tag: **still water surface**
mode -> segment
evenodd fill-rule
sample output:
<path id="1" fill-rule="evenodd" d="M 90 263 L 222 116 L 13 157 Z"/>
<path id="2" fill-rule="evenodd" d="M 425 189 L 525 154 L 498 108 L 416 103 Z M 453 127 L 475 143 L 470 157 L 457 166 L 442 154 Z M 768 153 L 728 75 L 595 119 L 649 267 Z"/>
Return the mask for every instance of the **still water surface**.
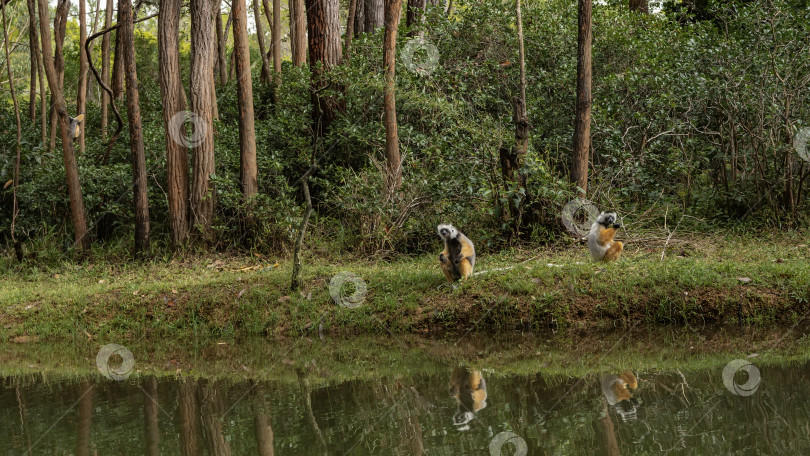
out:
<path id="1" fill-rule="evenodd" d="M 679 348 L 654 346 L 667 341 L 635 341 L 633 354 L 622 353 L 629 341 L 618 338 L 602 343 L 564 337 L 550 341 L 531 338 L 459 348 L 452 342 L 409 340 L 401 347 L 376 340 L 344 342 L 308 341 L 313 346 L 334 344 L 323 358 L 279 351 L 276 343 L 258 341 L 231 346 L 217 356 L 216 348 L 200 350 L 186 359 L 173 350 L 136 354 L 132 372 L 122 372 L 121 359 L 111 357 L 112 379 L 83 366 L 96 364 L 92 353 L 74 362 L 44 361 L 35 343 L 6 349 L 0 396 L 0 455 L 367 455 L 687 455 L 810 455 L 810 365 L 802 355 L 800 335 L 793 335 L 790 355 L 773 352 L 752 354 L 758 342 L 749 338 L 735 345 L 719 342 L 696 351 L 692 341 Z M 242 364 L 239 353 L 259 353 Z M 557 368 L 567 362 L 571 370 Z"/>

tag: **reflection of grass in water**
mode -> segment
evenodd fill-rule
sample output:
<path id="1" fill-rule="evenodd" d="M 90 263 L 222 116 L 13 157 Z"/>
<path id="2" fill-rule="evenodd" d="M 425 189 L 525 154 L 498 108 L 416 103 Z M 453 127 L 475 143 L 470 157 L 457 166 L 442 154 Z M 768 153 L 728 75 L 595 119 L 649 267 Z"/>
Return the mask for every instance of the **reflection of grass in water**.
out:
<path id="1" fill-rule="evenodd" d="M 156 345 L 146 340 L 129 342 L 126 347 L 134 354 L 135 362 L 131 380 L 146 375 L 173 376 L 177 373 L 215 379 L 238 381 L 248 378 L 298 383 L 296 369 L 303 369 L 309 376 L 313 386 L 356 380 L 370 380 L 384 378 L 412 378 L 422 375 L 449 375 L 454 366 L 463 365 L 482 371 L 486 379 L 514 376 L 537 376 L 549 384 L 559 384 L 580 377 L 595 378 L 602 373 L 617 373 L 628 369 L 645 372 L 678 370 L 687 371 L 709 370 L 719 375 L 728 361 L 757 352 L 758 356 L 748 359 L 759 367 L 809 361 L 810 353 L 807 340 L 795 340 L 802 332 L 796 329 L 774 350 L 768 350 L 787 330 L 752 330 L 745 334 L 734 332 L 697 333 L 686 329 L 666 328 L 654 331 L 636 330 L 630 334 L 620 331 L 584 335 L 576 331 L 560 331 L 556 335 L 500 337 L 469 336 L 456 345 L 457 337 L 438 340 L 406 335 L 394 338 L 381 336 L 362 336 L 343 339 L 331 337 L 317 343 L 308 338 L 287 340 L 281 343 L 262 339 L 248 339 L 232 343 L 222 343 L 219 339 L 197 340 L 167 339 Z M 41 381 L 41 374 L 79 379 L 87 375 L 99 375 L 94 362 L 88 362 L 99 348 L 99 342 L 80 341 L 68 347 L 63 343 L 0 344 L 0 376 L 31 376 L 32 381 Z"/>
<path id="2" fill-rule="evenodd" d="M 238 270 L 261 263 L 252 257 L 227 258 L 210 268 L 215 258 L 198 258 L 186 262 L 63 264 L 51 268 L 31 265 L 19 266 L 7 259 L 0 260 L 0 306 L 0 339 L 30 336 L 60 339 L 77 337 L 128 341 L 147 333 L 152 337 L 185 338 L 192 336 L 210 336 L 230 339 L 249 336 L 297 337 L 323 319 L 324 332 L 351 334 L 431 333 L 478 331 L 505 332 L 532 327 L 536 331 L 560 327 L 595 329 L 609 327 L 680 325 L 685 321 L 695 328 L 708 324 L 792 324 L 804 314 L 810 294 L 810 250 L 796 238 L 770 239 L 759 243 L 744 238 L 721 241 L 671 241 L 661 262 L 662 240 L 629 242 L 619 262 L 607 265 L 590 262 L 585 246 L 489 255 L 482 247 L 476 267 L 477 272 L 508 266 L 514 269 L 477 275 L 454 290 L 446 286 L 435 255 L 378 264 L 359 259 L 336 265 L 317 259 L 302 269 L 303 294 L 289 294 L 290 262 L 282 259 L 278 268 Z M 335 305 L 328 292 L 329 279 L 340 271 L 351 271 L 368 284 L 364 305 L 352 310 Z M 354 284 L 344 285 L 343 296 L 352 295 Z"/>

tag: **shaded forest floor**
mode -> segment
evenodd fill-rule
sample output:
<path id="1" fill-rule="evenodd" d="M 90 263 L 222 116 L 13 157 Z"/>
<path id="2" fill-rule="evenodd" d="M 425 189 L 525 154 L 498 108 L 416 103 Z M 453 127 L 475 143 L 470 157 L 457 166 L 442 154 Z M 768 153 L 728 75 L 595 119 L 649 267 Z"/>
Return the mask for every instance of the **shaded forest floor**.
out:
<path id="1" fill-rule="evenodd" d="M 21 342 L 44 339 L 116 337 L 126 339 L 149 337 L 181 338 L 194 335 L 232 338 L 258 336 L 280 338 L 314 334 L 463 334 L 469 331 L 481 332 L 542 331 L 550 327 L 595 330 L 618 327 L 683 325 L 696 328 L 731 325 L 773 326 L 794 324 L 810 316 L 810 249 L 803 235 L 787 235 L 777 238 L 716 238 L 670 239 L 662 260 L 665 242 L 661 239 L 633 240 L 618 263 L 608 265 L 592 263 L 583 245 L 503 252 L 479 257 L 474 278 L 454 289 L 446 284 L 433 254 L 390 262 L 374 262 L 348 259 L 344 262 L 305 257 L 300 292 L 290 292 L 291 260 L 254 256 L 207 256 L 160 262 L 122 263 L 90 261 L 46 267 L 32 263 L 13 266 L 9 260 L 0 274 L 0 339 Z M 341 305 L 331 297 L 329 283 L 336 277 L 349 277 L 342 294 L 334 293 Z"/>

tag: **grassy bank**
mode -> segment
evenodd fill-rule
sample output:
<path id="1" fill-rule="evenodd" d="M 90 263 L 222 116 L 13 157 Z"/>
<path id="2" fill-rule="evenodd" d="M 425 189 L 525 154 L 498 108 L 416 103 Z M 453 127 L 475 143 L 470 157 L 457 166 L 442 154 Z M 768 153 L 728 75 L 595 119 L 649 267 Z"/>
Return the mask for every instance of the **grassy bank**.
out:
<path id="1" fill-rule="evenodd" d="M 446 286 L 434 255 L 388 262 L 373 262 L 350 259 L 344 262 L 305 258 L 300 292 L 290 293 L 291 261 L 283 259 L 241 256 L 212 256 L 160 262 L 127 263 L 90 260 L 80 264 L 67 262 L 47 267 L 31 263 L 18 265 L 6 260 L 0 279 L 0 335 L 4 340 L 57 339 L 80 336 L 96 338 L 110 336 L 127 339 L 149 336 L 185 337 L 191 335 L 223 337 L 257 336 L 294 337 L 309 331 L 346 334 L 367 333 L 434 333 L 480 331 L 538 330 L 549 327 L 594 328 L 619 326 L 688 324 L 692 326 L 741 324 L 772 325 L 797 322 L 810 308 L 810 251 L 802 236 L 758 240 L 709 238 L 669 241 L 662 261 L 664 241 L 657 239 L 631 241 L 619 263 L 609 265 L 593 264 L 582 245 L 540 250 L 506 252 L 495 255 L 482 255 L 475 267 L 480 274 L 456 289 Z M 328 291 L 331 278 L 345 270 L 362 278 L 367 287 L 365 298 L 356 309 L 335 304 Z M 351 284 L 343 290 L 352 295 Z"/>

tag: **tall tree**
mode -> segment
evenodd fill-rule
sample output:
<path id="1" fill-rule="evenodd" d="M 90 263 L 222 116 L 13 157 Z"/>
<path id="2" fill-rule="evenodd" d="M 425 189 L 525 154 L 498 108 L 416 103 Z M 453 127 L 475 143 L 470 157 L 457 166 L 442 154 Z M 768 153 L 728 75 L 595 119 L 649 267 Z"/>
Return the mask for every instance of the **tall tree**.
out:
<path id="1" fill-rule="evenodd" d="M 197 227 L 205 240 L 210 242 L 212 238 L 211 226 L 213 222 L 215 203 L 215 193 L 210 178 L 215 170 L 213 131 L 213 107 L 214 85 L 212 66 L 215 54 L 214 17 L 215 12 L 213 0 L 191 0 L 191 56 L 190 97 L 191 109 L 195 118 L 195 127 L 201 130 L 195 132 L 197 139 L 193 154 L 193 178 L 190 199 L 190 206 L 193 226 Z"/>
<path id="2" fill-rule="evenodd" d="M 630 10 L 644 13 L 648 13 L 648 0 L 629 0 L 629 6 Z"/>
<path id="3" fill-rule="evenodd" d="M 86 0 L 78 0 L 79 4 L 79 76 L 77 86 L 77 104 L 76 115 L 80 115 L 85 113 L 86 106 L 87 84 L 88 70 L 87 55 L 84 51 L 87 37 L 86 4 Z M 79 131 L 78 143 L 80 153 L 85 152 L 84 129 L 84 121 L 78 125 Z"/>
<path id="4" fill-rule="evenodd" d="M 350 50 L 354 35 L 355 21 L 357 13 L 357 6 L 358 2 L 363 0 L 350 0 L 348 13 L 346 30 L 345 35 L 345 42 L 343 50 L 344 54 L 344 58 L 349 58 Z"/>
<path id="5" fill-rule="evenodd" d="M 18 212 L 18 205 L 17 194 L 19 183 L 19 176 L 21 156 L 21 139 L 22 133 L 20 112 L 17 100 L 10 58 L 8 30 L 6 14 L 6 9 L 5 5 L 2 9 L 2 19 L 5 59 L 10 93 L 12 100 L 16 123 L 15 161 L 13 175 L 13 201 L 11 231 L 11 238 L 17 252 L 18 261 L 22 261 L 22 250 L 16 239 L 15 230 L 15 223 Z M 30 82 L 34 85 L 34 76 Z M 35 110 L 35 103 L 32 105 Z M 35 118 L 35 111 L 32 117 Z M 34 91 L 34 97 L 36 96 Z"/>
<path id="6" fill-rule="evenodd" d="M 102 80 L 103 84 L 109 87 L 110 83 L 110 45 L 111 33 L 105 33 L 102 38 Z M 102 91 L 101 96 L 101 139 L 106 142 L 109 116 L 108 109 L 109 109 L 110 97 L 106 91 Z M 113 9 L 113 0 L 106 0 L 104 29 L 108 29 L 112 25 Z"/>
<path id="7" fill-rule="evenodd" d="M 165 131 L 169 224 L 174 248 L 178 248 L 184 244 L 187 238 L 189 229 L 189 195 L 188 152 L 184 143 L 180 137 L 182 126 L 177 120 L 177 114 L 185 110 L 185 97 L 180 74 L 179 45 L 179 29 L 181 0 L 161 0 L 158 22 L 158 42 L 160 83 Z"/>
<path id="8" fill-rule="evenodd" d="M 223 85 L 227 83 L 228 79 L 226 48 L 227 47 L 226 36 L 223 29 L 222 18 L 221 3 L 218 2 L 217 6 L 216 21 L 217 47 L 217 63 L 216 67 L 218 70 L 219 78 L 219 82 Z"/>
<path id="9" fill-rule="evenodd" d="M 312 88 L 311 99 L 313 107 L 313 114 L 314 130 L 319 138 L 327 130 L 336 117 L 339 109 L 335 98 L 321 93 L 329 84 L 331 68 L 339 64 L 341 60 L 341 52 L 339 12 L 339 0 L 307 0 L 306 8 L 310 65 L 313 69 L 312 74 Z"/>
<path id="10" fill-rule="evenodd" d="M 265 38 L 262 20 L 261 7 L 260 0 L 252 0 L 253 10 L 258 43 L 260 52 L 260 56 L 262 60 L 261 73 L 260 79 L 265 83 L 269 83 L 272 81 L 271 64 L 266 51 Z M 236 33 L 235 28 L 233 33 Z"/>
<path id="11" fill-rule="evenodd" d="M 87 235 L 87 227 L 84 206 L 77 165 L 74 152 L 70 125 L 71 121 L 68 113 L 62 85 L 61 75 L 57 73 L 57 67 L 64 71 L 62 50 L 58 39 L 55 55 L 51 47 L 51 36 L 49 20 L 49 8 L 47 0 L 38 0 L 40 24 L 41 45 L 45 70 L 59 122 L 63 149 L 63 156 L 66 172 L 66 179 L 70 202 L 71 212 L 71 219 L 74 229 L 74 237 L 76 245 L 83 250 L 90 250 L 90 239 Z M 66 22 L 68 8 L 64 7 L 60 9 L 59 6 L 67 6 L 69 0 L 60 0 L 55 21 L 54 30 L 59 30 L 58 24 Z"/>
<path id="12" fill-rule="evenodd" d="M 240 165 L 240 180 L 242 192 L 246 200 L 257 193 L 258 188 L 253 98 L 247 26 L 246 0 L 232 0 L 234 47 L 235 63 L 236 69 L 239 112 Z"/>
<path id="13" fill-rule="evenodd" d="M 365 19 L 364 29 L 365 33 L 372 33 L 384 25 L 384 0 L 364 0 L 364 21 Z"/>
<path id="14" fill-rule="evenodd" d="M 59 1 L 55 10 L 54 23 L 54 66 L 60 87 L 63 87 L 64 81 L 64 62 L 63 49 L 66 33 L 67 16 L 70 5 L 70 1 Z M 55 147 L 56 141 L 56 134 L 59 120 L 59 116 L 57 110 L 57 105 L 52 89 L 51 92 L 50 127 L 50 135 L 49 152 L 52 152 Z M 40 33 L 41 43 L 45 39 Z M 42 46 L 43 51 L 45 46 Z"/>
<path id="15" fill-rule="evenodd" d="M 293 64 L 298 67 L 302 66 L 307 60 L 307 33 L 306 10 L 304 0 L 290 0 L 290 6 L 292 45 L 291 44 Z"/>
<path id="16" fill-rule="evenodd" d="M 591 54 L 592 38 L 591 23 L 592 0 L 578 0 L 578 37 L 576 107 L 575 127 L 573 141 L 572 159 L 570 173 L 570 180 L 580 188 L 583 197 L 587 194 L 588 170 L 590 143 L 590 129 L 592 96 L 591 92 L 592 82 L 592 69 Z"/>
<path id="17" fill-rule="evenodd" d="M 118 21 L 119 25 L 118 36 L 122 43 L 121 49 L 124 54 L 124 66 L 126 78 L 126 90 L 128 121 L 131 152 L 133 180 L 135 225 L 135 254 L 146 254 L 150 249 L 150 227 L 147 188 L 147 180 L 142 126 L 139 102 L 139 94 L 135 53 L 133 15 L 131 0 L 119 0 Z"/>
<path id="18" fill-rule="evenodd" d="M 114 55 L 111 79 L 112 77 L 111 86 L 115 99 L 120 99 L 124 92 L 125 77 L 124 72 L 123 57 L 123 53 L 121 49 L 122 42 L 119 38 L 120 31 L 116 31 Z"/>
<path id="19" fill-rule="evenodd" d="M 383 57 L 383 64 L 385 72 L 384 115 L 384 120 L 386 132 L 386 153 L 387 189 L 389 197 L 398 191 L 402 184 L 402 178 L 401 157 L 399 149 L 395 99 L 396 79 L 395 65 L 396 61 L 396 40 L 401 12 L 402 0 L 385 0 L 385 23 Z"/>
<path id="20" fill-rule="evenodd" d="M 278 92 L 281 81 L 281 17 L 280 0 L 273 0 L 273 20 L 271 29 L 273 61 L 273 77 L 272 81 L 273 89 L 274 102 L 278 102 Z M 266 6 L 266 0 L 265 1 L 265 8 Z"/>
<path id="21" fill-rule="evenodd" d="M 410 30 L 407 36 L 414 36 L 418 35 L 418 31 L 416 28 L 421 22 L 425 12 L 426 4 L 426 0 L 408 0 L 407 6 L 406 25 Z"/>
<path id="22" fill-rule="evenodd" d="M 357 2 L 355 13 L 354 26 L 354 31 L 353 35 L 358 36 L 365 33 L 365 0 L 356 0 Z"/>
<path id="23" fill-rule="evenodd" d="M 37 60 L 39 51 L 38 38 L 36 30 L 36 8 L 33 0 L 27 0 L 27 5 L 29 16 L 29 44 L 30 66 L 29 101 L 29 118 L 31 123 L 36 122 L 37 96 L 37 83 L 38 67 Z"/>

